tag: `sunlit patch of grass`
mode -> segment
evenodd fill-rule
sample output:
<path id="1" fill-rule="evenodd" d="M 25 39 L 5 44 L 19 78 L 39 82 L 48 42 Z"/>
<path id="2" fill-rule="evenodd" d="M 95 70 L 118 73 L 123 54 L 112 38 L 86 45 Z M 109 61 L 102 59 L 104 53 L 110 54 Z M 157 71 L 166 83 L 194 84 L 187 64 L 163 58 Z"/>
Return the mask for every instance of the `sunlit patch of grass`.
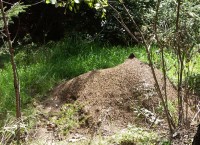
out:
<path id="1" fill-rule="evenodd" d="M 113 47 L 109 46 L 104 46 L 94 43 L 88 43 L 84 41 L 75 42 L 70 39 L 66 39 L 57 43 L 52 42 L 40 47 L 33 45 L 24 46 L 23 49 L 16 54 L 15 58 L 18 70 L 18 73 L 20 81 L 21 99 L 22 103 L 21 104 L 22 108 L 27 108 L 27 104 L 29 104 L 33 98 L 37 97 L 41 98 L 57 83 L 63 80 L 68 80 L 79 75 L 92 70 L 107 68 L 115 66 L 121 63 L 128 57 L 130 53 L 136 51 L 136 55 L 141 55 L 140 51 L 138 47 L 130 48 Z M 15 98 L 13 82 L 13 76 L 11 66 L 8 61 L 3 69 L 0 69 L 0 104 L 1 102 L 0 111 L 0 118 L 7 111 L 11 111 L 12 115 L 15 111 Z"/>
<path id="2" fill-rule="evenodd" d="M 156 133 L 151 130 L 145 130 L 145 129 L 129 125 L 131 126 L 127 126 L 129 127 L 116 134 L 112 136 L 110 142 L 113 143 L 121 145 L 131 144 L 144 145 L 152 145 L 167 141 L 166 139 L 161 139 L 161 134 Z"/>

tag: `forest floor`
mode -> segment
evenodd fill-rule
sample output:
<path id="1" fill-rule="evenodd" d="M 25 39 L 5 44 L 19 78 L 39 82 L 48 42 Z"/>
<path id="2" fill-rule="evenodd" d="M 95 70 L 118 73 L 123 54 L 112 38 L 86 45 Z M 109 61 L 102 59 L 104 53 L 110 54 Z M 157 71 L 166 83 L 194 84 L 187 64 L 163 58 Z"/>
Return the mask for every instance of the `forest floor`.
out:
<path id="1" fill-rule="evenodd" d="M 168 127 L 162 105 L 156 93 L 154 83 L 150 69 L 148 65 L 145 50 L 142 46 L 127 47 L 115 46 L 103 46 L 95 43 L 75 42 L 67 38 L 59 42 L 52 43 L 42 46 L 32 45 L 22 46 L 23 49 L 17 53 L 15 57 L 18 68 L 20 79 L 22 114 L 23 123 L 22 130 L 23 139 L 28 140 L 23 144 L 90 144 L 102 144 L 106 145 L 119 144 L 169 144 L 168 135 Z M 13 139 L 13 133 L 16 128 L 16 124 L 14 116 L 15 112 L 15 102 L 13 98 L 12 68 L 9 62 L 9 55 L 2 55 L 4 66 L 0 66 L 0 85 L 0 94 L 5 97 L 0 97 L 0 123 L 2 126 L 1 132 L 3 135 L 0 143 L 4 142 L 4 135 L 9 134 L 8 140 Z M 191 144 L 195 132 L 197 123 L 193 122 L 191 128 L 184 127 L 177 130 L 174 135 L 173 144 Z M 191 74 L 189 77 L 194 92 L 200 94 L 199 85 L 200 59 L 198 52 L 196 56 L 191 59 Z M 173 54 L 173 52 L 166 50 L 165 57 L 167 64 L 167 75 L 174 84 L 177 84 L 177 61 Z M 177 124 L 177 101 L 176 88 L 167 80 L 167 86 L 169 101 L 168 106 L 174 120 Z M 160 55 L 157 47 L 152 47 L 152 57 L 155 68 L 161 69 L 162 67 Z M 158 80 L 162 88 L 163 80 L 162 73 L 156 69 Z M 137 58 L 124 61 L 132 51 Z M 189 101 L 189 106 L 196 106 L 197 102 L 193 103 Z M 190 115 L 193 119 L 194 114 Z"/>
<path id="2" fill-rule="evenodd" d="M 192 141 L 197 129 L 198 128 L 194 125 L 189 128 L 185 127 L 177 129 L 175 133 L 171 143 L 170 142 L 168 137 L 169 133 L 167 124 L 164 122 L 158 126 L 151 127 L 151 124 L 142 121 L 140 124 L 131 124 L 113 128 L 108 132 L 103 132 L 97 128 L 87 127 L 77 127 L 73 128 L 69 131 L 67 135 L 63 135 L 62 130 L 63 130 L 63 126 L 56 125 L 52 118 L 60 118 L 57 114 L 60 110 L 60 108 L 57 109 L 41 105 L 38 104 L 37 108 L 40 113 L 38 113 L 38 121 L 36 124 L 36 128 L 32 130 L 30 136 L 30 140 L 27 142 L 32 145 L 63 145 L 67 144 L 72 145 L 104 145 L 140 145 L 147 144 L 145 145 L 153 144 L 166 145 L 170 144 L 175 145 L 188 145 L 192 144 Z"/>
<path id="3" fill-rule="evenodd" d="M 170 144 L 168 137 L 169 134 L 168 127 L 160 100 L 154 88 L 154 82 L 149 65 L 141 62 L 138 59 L 134 58 L 127 60 L 123 63 L 115 67 L 106 69 L 91 71 L 65 82 L 61 83 L 50 92 L 46 100 L 39 102 L 35 102 L 35 106 L 37 111 L 37 122 L 30 136 L 35 139 L 31 141 L 31 144 L 81 144 L 85 145 L 89 144 L 93 145 L 97 144 L 112 145 L 119 144 L 123 145 L 146 144 Z M 175 131 L 171 144 L 178 145 L 187 144 L 191 144 L 194 135 L 196 131 L 196 125 L 194 124 L 193 126 L 180 128 Z M 176 121 L 176 88 L 167 80 L 167 92 L 169 103 L 170 101 L 169 110 L 173 117 L 174 121 Z M 156 73 L 160 87 L 163 84 L 162 73 L 156 69 Z M 195 115 L 189 109 L 190 117 Z"/>

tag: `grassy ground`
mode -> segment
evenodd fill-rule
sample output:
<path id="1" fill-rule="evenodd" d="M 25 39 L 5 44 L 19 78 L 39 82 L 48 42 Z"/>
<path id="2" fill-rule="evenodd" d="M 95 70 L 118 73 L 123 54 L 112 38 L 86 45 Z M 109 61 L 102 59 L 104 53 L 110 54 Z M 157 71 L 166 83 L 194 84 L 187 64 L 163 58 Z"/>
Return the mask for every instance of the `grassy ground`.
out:
<path id="1" fill-rule="evenodd" d="M 104 136 L 100 134 L 97 135 L 93 138 L 87 136 L 86 138 L 85 135 L 82 139 L 78 140 L 75 142 L 70 142 L 66 140 L 56 142 L 57 145 L 62 145 L 66 144 L 71 145 L 77 144 L 75 145 L 136 145 L 134 144 L 141 145 L 153 145 L 157 144 L 162 145 L 170 145 L 170 143 L 166 138 L 162 138 L 163 133 L 160 132 L 159 134 L 150 129 L 139 128 L 139 127 L 129 125 L 128 127 L 111 136 Z M 45 142 L 43 141 L 36 140 L 32 142 L 29 143 L 40 145 L 45 144 Z"/>
<path id="2" fill-rule="evenodd" d="M 22 101 L 22 108 L 27 108 L 27 105 L 31 102 L 33 98 L 40 98 L 44 97 L 45 93 L 53 87 L 57 83 L 58 83 L 64 79 L 67 80 L 86 72 L 97 69 L 104 68 L 112 67 L 124 61 L 128 57 L 131 52 L 134 52 L 138 58 L 145 60 L 146 57 L 144 49 L 141 47 L 126 48 L 118 47 L 103 46 L 96 44 L 92 43 L 88 43 L 84 41 L 79 41 L 75 42 L 71 40 L 64 40 L 57 43 L 50 43 L 46 45 L 41 47 L 34 46 L 25 46 L 22 51 L 19 50 L 15 57 L 18 68 L 18 72 L 20 80 L 21 95 Z M 15 106 L 15 99 L 12 76 L 12 72 L 10 63 L 6 63 L 3 69 L 0 69 L 0 77 L 1 75 L 0 84 L 0 110 L 1 116 L 7 112 L 14 114 Z"/>
<path id="3" fill-rule="evenodd" d="M 144 62 L 147 62 L 145 50 L 143 47 L 139 46 L 132 47 L 110 46 L 103 46 L 99 44 L 95 43 L 88 43 L 87 41 L 79 40 L 74 41 L 70 39 L 66 39 L 56 43 L 52 42 L 40 47 L 33 45 L 21 46 L 16 54 L 15 59 L 17 64 L 18 70 L 18 74 L 20 79 L 22 104 L 21 104 L 23 111 L 23 116 L 31 115 L 34 110 L 31 109 L 31 102 L 35 99 L 39 100 L 45 98 L 48 91 L 52 89 L 55 85 L 64 80 L 68 80 L 79 75 L 92 70 L 107 68 L 115 66 L 121 63 L 133 52 L 137 58 Z M 0 127 L 5 123 L 5 116 L 12 118 L 15 113 L 15 98 L 13 84 L 11 65 L 10 65 L 8 56 L 3 56 L 5 63 L 3 68 L 0 68 Z M 140 129 L 136 131 L 134 129 L 127 130 L 121 134 L 117 134 L 111 138 L 105 139 L 101 139 L 103 138 L 93 140 L 94 144 L 119 143 L 124 144 L 132 142 L 132 138 L 138 138 L 138 142 L 143 142 L 156 141 L 160 139 L 156 138 L 154 139 L 157 135 L 148 131 L 146 136 L 138 136 Z M 172 81 L 176 83 L 177 78 L 176 73 L 176 68 L 174 67 L 177 63 L 172 55 L 169 51 L 165 53 L 167 67 L 168 71 L 167 72 L 169 77 Z M 198 89 L 198 81 L 196 81 L 199 77 L 195 77 L 200 75 L 199 73 L 200 69 L 200 57 L 197 56 L 192 58 L 195 65 L 190 64 L 190 68 L 194 74 L 190 74 L 194 79 L 197 83 Z M 156 67 L 161 69 L 161 62 L 159 52 L 155 46 L 152 50 L 152 54 Z M 142 130 L 142 134 L 146 133 Z M 169 144 L 167 142 L 163 144 Z"/>
<path id="4" fill-rule="evenodd" d="M 18 68 L 18 72 L 20 80 L 21 87 L 22 108 L 27 111 L 28 106 L 33 99 L 33 98 L 40 99 L 44 98 L 45 94 L 57 83 L 63 80 L 67 80 L 86 72 L 97 69 L 104 68 L 112 67 L 123 62 L 129 55 L 132 51 L 136 56 L 136 57 L 145 62 L 147 62 L 146 58 L 145 49 L 139 46 L 135 47 L 131 47 L 125 48 L 118 46 L 119 47 L 109 46 L 104 46 L 94 43 L 89 43 L 85 41 L 81 40 L 76 40 L 66 39 L 56 43 L 51 42 L 44 46 L 39 47 L 35 45 L 22 46 L 18 48 L 19 50 L 15 57 Z M 15 100 L 13 86 L 12 74 L 11 65 L 8 63 L 6 63 L 3 69 L 0 69 L 0 119 L 5 116 L 6 113 L 14 114 L 15 108 Z M 170 53 L 166 53 L 166 62 L 169 68 L 168 75 L 172 80 L 176 81 L 175 61 Z M 158 68 L 162 65 L 156 48 L 153 48 L 153 56 L 155 64 Z M 196 65 L 193 70 L 198 73 L 200 69 L 200 64 L 196 63 Z M 200 63 L 200 56 L 194 60 Z"/>

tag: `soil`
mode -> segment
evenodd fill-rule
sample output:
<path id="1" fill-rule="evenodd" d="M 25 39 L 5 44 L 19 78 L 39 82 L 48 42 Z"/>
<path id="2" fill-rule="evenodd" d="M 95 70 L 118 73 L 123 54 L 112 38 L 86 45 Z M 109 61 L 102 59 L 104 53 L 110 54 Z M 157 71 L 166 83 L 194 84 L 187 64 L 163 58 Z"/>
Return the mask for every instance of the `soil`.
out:
<path id="1" fill-rule="evenodd" d="M 42 108 L 43 112 L 46 111 L 46 113 L 59 112 L 62 105 L 66 103 L 72 103 L 76 102 L 82 106 L 81 115 L 87 116 L 87 120 L 86 120 L 84 125 L 72 132 L 72 134 L 75 132 L 90 133 L 92 134 L 98 130 L 104 135 L 111 135 L 117 132 L 122 129 L 127 127 L 128 124 L 135 124 L 139 126 L 146 127 L 150 127 L 157 122 L 154 121 L 159 118 L 159 122 L 157 124 L 157 130 L 167 130 L 167 126 L 163 111 L 161 102 L 159 97 L 155 89 L 155 83 L 152 74 L 151 70 L 148 64 L 143 63 L 136 58 L 131 58 L 133 59 L 128 59 L 123 63 L 115 67 L 106 69 L 98 70 L 91 71 L 87 73 L 81 75 L 68 81 L 63 82 L 57 86 L 50 92 L 50 96 L 47 100 L 43 102 Z M 167 79 L 167 98 L 170 102 L 176 106 L 177 94 L 176 88 Z M 156 74 L 158 82 L 160 86 L 162 92 L 164 95 L 163 76 L 159 70 L 155 69 Z M 156 119 L 152 122 L 151 117 L 155 115 Z M 176 108 L 171 113 L 176 113 Z"/>
<path id="2" fill-rule="evenodd" d="M 133 58 L 135 59 L 127 59 L 124 63 L 112 68 L 105 69 L 101 70 L 95 70 L 79 76 L 73 79 L 63 83 L 54 88 L 52 92 L 52 98 L 56 98 L 57 101 L 49 104 L 51 107 L 56 105 L 61 106 L 61 104 L 66 103 L 70 103 L 75 101 L 83 105 L 83 109 L 84 113 L 89 114 L 92 118 L 93 122 L 97 123 L 101 121 L 103 126 L 109 126 L 110 122 L 115 126 L 119 127 L 123 127 L 130 123 L 134 123 L 137 119 L 137 114 L 133 113 L 139 108 L 144 108 L 152 112 L 156 113 L 156 109 L 161 106 L 160 100 L 155 90 L 155 85 L 151 70 L 148 64 L 145 64 L 138 60 L 139 59 Z M 170 102 L 175 103 L 177 96 L 176 91 L 172 84 L 167 80 L 167 95 Z M 161 90 L 163 87 L 163 77 L 161 72 L 156 69 L 156 74 Z"/>

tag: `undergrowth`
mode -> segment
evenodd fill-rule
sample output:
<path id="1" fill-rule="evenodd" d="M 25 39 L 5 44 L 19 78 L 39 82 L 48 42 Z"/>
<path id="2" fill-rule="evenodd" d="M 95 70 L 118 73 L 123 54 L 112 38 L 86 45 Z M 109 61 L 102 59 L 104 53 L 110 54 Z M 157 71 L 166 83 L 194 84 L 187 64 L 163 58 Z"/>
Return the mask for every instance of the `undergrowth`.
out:
<path id="1" fill-rule="evenodd" d="M 104 135 L 100 133 L 95 136 L 96 137 L 84 136 L 80 136 L 83 138 L 77 139 L 73 139 L 76 141 L 73 141 L 75 142 L 66 140 L 58 141 L 55 143 L 58 145 L 62 145 L 66 144 L 71 145 L 77 144 L 75 145 L 169 145 L 171 144 L 169 140 L 168 140 L 166 136 L 164 138 L 165 133 L 156 133 L 156 132 L 149 129 L 142 128 L 135 126 L 128 125 L 128 126 L 129 127 L 125 128 L 117 133 L 112 135 Z M 45 142 L 41 140 L 35 140 L 30 143 L 40 145 L 45 144 Z"/>
<path id="2" fill-rule="evenodd" d="M 34 44 L 30 44 L 25 46 L 18 47 L 18 54 L 17 52 L 15 58 L 18 68 L 18 74 L 20 79 L 21 97 L 21 102 L 22 109 L 27 110 L 28 106 L 33 99 L 33 98 L 40 99 L 44 99 L 46 95 L 45 94 L 50 90 L 58 83 L 64 80 L 68 80 L 79 75 L 92 70 L 107 68 L 115 66 L 121 63 L 133 52 L 137 58 L 144 62 L 147 62 L 145 50 L 142 46 L 126 47 L 103 45 L 95 43 L 89 43 L 83 40 L 75 40 L 68 38 L 63 40 L 56 43 L 52 42 L 40 47 Z M 3 120 L 7 113 L 14 114 L 15 110 L 15 97 L 14 93 L 12 71 L 11 66 L 8 58 L 7 60 L 8 62 L 4 64 L 4 66 L 0 68 L 0 120 Z M 175 63 L 172 53 L 165 52 L 166 62 L 169 67 L 167 72 L 169 77 L 176 83 L 176 72 L 174 67 Z M 158 52 L 156 47 L 154 46 L 152 54 L 155 64 L 157 68 L 161 68 L 161 63 Z M 200 66 L 197 62 L 193 72 L 198 73 L 200 69 Z M 200 57 L 196 57 L 198 58 L 194 58 L 196 62 L 200 61 Z M 4 122 L 0 122 L 0 126 Z M 25 111 L 30 113 L 32 111 Z M 192 78 L 196 80 L 196 77 Z"/>
<path id="3" fill-rule="evenodd" d="M 61 81 L 70 79 L 86 72 L 93 70 L 107 68 L 115 66 L 123 62 L 129 55 L 132 51 L 139 58 L 143 60 L 146 58 L 145 51 L 142 47 L 137 47 L 123 48 L 119 46 L 103 46 L 99 44 L 93 43 L 89 43 L 83 40 L 79 40 L 75 41 L 68 38 L 56 43 L 54 42 L 50 42 L 43 46 L 38 47 L 37 45 L 32 44 L 24 46 L 20 46 L 18 49 L 18 53 L 16 53 L 15 58 L 17 64 L 18 70 L 18 74 L 20 79 L 21 99 L 21 105 L 22 109 L 27 110 L 28 106 L 33 98 L 40 99 L 44 99 L 47 92 L 54 86 Z M 0 118 L 4 118 L 7 113 L 14 115 L 15 111 L 15 96 L 14 92 L 13 83 L 12 69 L 8 58 L 8 62 L 4 64 L 4 67 L 0 68 Z"/>
<path id="4" fill-rule="evenodd" d="M 53 117 L 51 118 L 52 122 L 53 122 L 59 126 L 59 133 L 63 135 L 64 136 L 68 135 L 69 131 L 73 128 L 78 127 L 82 122 L 83 124 L 85 120 L 83 114 L 80 113 L 81 107 L 81 106 L 82 105 L 74 103 L 76 104 L 66 104 L 61 107 L 61 111 L 57 114 L 59 117 L 55 119 Z"/>

